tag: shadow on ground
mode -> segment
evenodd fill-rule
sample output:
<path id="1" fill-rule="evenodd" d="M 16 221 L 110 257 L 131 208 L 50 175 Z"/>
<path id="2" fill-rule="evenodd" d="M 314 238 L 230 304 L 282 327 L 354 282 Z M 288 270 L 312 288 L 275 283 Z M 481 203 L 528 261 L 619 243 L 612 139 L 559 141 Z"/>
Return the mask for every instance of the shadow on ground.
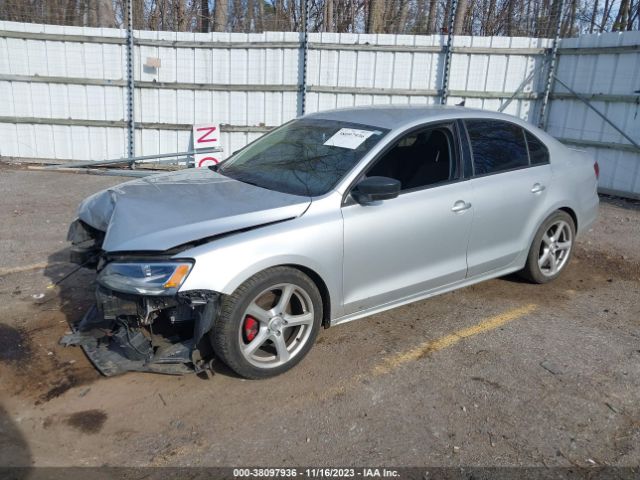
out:
<path id="1" fill-rule="evenodd" d="M 0 478 L 7 479 L 19 479 L 28 478 L 30 469 L 25 467 L 32 467 L 33 460 L 30 448 L 21 430 L 2 405 L 0 405 Z"/>

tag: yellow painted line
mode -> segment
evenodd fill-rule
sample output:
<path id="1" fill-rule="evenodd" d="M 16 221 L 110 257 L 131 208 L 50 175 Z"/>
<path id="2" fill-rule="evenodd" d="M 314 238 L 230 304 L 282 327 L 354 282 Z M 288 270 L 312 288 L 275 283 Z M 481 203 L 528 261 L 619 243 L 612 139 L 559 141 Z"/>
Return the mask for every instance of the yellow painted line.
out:
<path id="1" fill-rule="evenodd" d="M 44 269 L 48 267 L 51 267 L 68 264 L 68 262 L 53 262 L 51 263 L 45 262 L 38 263 L 29 265 L 25 265 L 9 268 L 0 268 L 0 276 L 4 276 L 6 275 L 25 272 L 35 270 Z"/>
<path id="2" fill-rule="evenodd" d="M 493 330 L 532 312 L 536 308 L 536 304 L 529 304 L 522 307 L 510 310 L 479 323 L 470 327 L 464 328 L 435 340 L 425 342 L 409 350 L 384 359 L 381 363 L 374 368 L 373 375 L 383 375 L 407 363 L 418 360 L 434 352 L 440 351 L 453 345 L 466 338 Z"/>

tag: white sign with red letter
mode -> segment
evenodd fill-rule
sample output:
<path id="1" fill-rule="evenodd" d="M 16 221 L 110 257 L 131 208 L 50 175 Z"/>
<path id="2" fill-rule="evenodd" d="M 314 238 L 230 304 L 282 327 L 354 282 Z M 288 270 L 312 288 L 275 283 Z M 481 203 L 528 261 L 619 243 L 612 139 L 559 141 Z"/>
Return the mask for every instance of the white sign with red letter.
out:
<path id="1" fill-rule="evenodd" d="M 195 150 L 212 147 L 221 147 L 219 132 L 220 133 L 219 124 L 208 123 L 210 124 L 201 124 L 193 126 L 193 145 Z M 196 168 L 201 167 L 207 167 L 219 163 L 218 152 L 214 153 L 198 153 L 194 154 L 194 165 Z"/>
<path id="2" fill-rule="evenodd" d="M 194 156 L 194 165 L 196 168 L 203 167 L 208 167 L 219 163 L 219 158 L 212 156 L 216 153 L 195 153 Z"/>

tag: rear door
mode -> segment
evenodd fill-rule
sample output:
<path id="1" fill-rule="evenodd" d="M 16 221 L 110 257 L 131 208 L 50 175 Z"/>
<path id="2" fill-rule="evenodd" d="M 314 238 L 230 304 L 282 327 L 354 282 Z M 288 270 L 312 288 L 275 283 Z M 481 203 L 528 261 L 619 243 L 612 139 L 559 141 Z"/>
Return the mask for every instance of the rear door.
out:
<path id="1" fill-rule="evenodd" d="M 463 121 L 467 133 L 466 138 L 473 162 L 473 173 L 470 182 L 473 192 L 474 220 L 467 254 L 468 278 L 510 266 L 524 250 L 528 250 L 532 230 L 545 210 L 545 202 L 552 177 L 546 147 L 536 138 L 517 124 L 500 120 L 479 119 Z"/>

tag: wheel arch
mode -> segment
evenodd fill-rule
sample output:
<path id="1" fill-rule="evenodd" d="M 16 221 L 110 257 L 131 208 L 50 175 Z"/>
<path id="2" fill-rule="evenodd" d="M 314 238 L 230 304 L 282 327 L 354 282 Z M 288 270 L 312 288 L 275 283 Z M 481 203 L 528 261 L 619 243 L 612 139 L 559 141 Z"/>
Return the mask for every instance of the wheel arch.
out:
<path id="1" fill-rule="evenodd" d="M 538 231 L 547 219 L 556 212 L 562 211 L 568 214 L 572 219 L 574 223 L 576 234 L 577 236 L 577 226 L 578 224 L 576 211 L 571 207 L 568 206 L 568 202 L 564 201 L 562 202 L 558 202 L 554 204 L 548 209 L 544 215 L 539 217 L 528 232 L 528 237 L 526 247 L 517 258 L 516 262 L 524 265 L 532 244 Z"/>
<path id="2" fill-rule="evenodd" d="M 576 233 L 578 230 L 578 220 L 576 212 L 571 208 L 567 206 L 562 206 L 564 207 L 560 207 L 556 210 L 563 211 L 569 215 L 572 219 L 574 223 L 574 228 Z"/>
<path id="3" fill-rule="evenodd" d="M 331 312 L 331 298 L 330 293 L 326 284 L 322 277 L 312 269 L 308 267 L 296 264 L 283 264 L 282 266 L 298 270 L 305 274 L 311 279 L 318 289 L 322 298 L 323 308 L 323 315 L 322 324 L 324 328 L 328 328 L 330 326 Z"/>
<path id="4" fill-rule="evenodd" d="M 318 289 L 322 300 L 323 313 L 322 324 L 325 328 L 329 328 L 331 319 L 332 303 L 333 299 L 329 288 L 324 278 L 313 268 L 307 265 L 290 261 L 282 261 L 262 265 L 258 268 L 243 272 L 235 277 L 233 281 L 227 284 L 222 294 L 230 294 L 251 277 L 274 268 L 285 267 L 297 270 L 307 275 Z"/>

